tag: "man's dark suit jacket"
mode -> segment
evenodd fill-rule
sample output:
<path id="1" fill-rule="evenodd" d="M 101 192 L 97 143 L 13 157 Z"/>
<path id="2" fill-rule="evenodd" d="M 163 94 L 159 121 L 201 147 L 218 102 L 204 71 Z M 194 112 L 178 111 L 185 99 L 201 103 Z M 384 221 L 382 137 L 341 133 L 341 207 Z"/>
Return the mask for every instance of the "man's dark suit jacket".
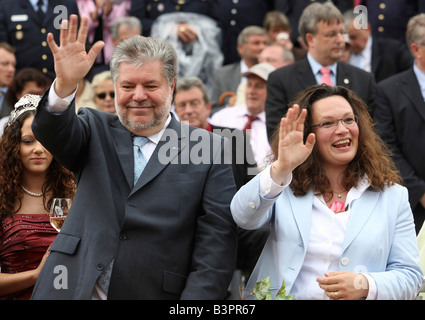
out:
<path id="1" fill-rule="evenodd" d="M 316 80 L 307 58 L 306 58 L 295 63 L 278 69 L 269 74 L 267 85 L 267 96 L 265 109 L 266 117 L 267 134 L 270 140 L 274 132 L 277 128 L 281 118 L 285 115 L 290 103 L 296 96 L 300 92 L 310 86 L 316 84 Z M 354 91 L 359 97 L 363 99 L 370 109 L 371 114 L 373 114 L 374 102 L 374 98 L 376 90 L 376 83 L 372 74 L 343 62 L 338 62 L 337 67 L 337 84 L 348 88 Z"/>
<path id="2" fill-rule="evenodd" d="M 51 247 L 51 252 L 39 276 L 33 292 L 33 299 L 91 299 L 96 280 L 105 268 L 114 260 L 108 295 L 108 299 L 224 299 L 234 271 L 236 258 L 236 228 L 230 212 L 230 202 L 236 190 L 231 167 L 222 160 L 224 138 L 206 131 L 182 124 L 173 117 L 155 150 L 135 186 L 133 182 L 134 163 L 132 135 L 121 123 L 116 115 L 89 108 L 80 108 L 78 117 L 75 113 L 75 101 L 60 115 L 51 114 L 44 108 L 47 92 L 39 105 L 33 124 L 33 131 L 36 137 L 58 160 L 75 173 L 77 182 L 77 192 L 64 225 Z M 67 270 L 67 289 L 55 288 L 55 268 L 58 264 Z M 202 155 L 203 162 L 196 164 L 191 161 L 200 150 L 207 152 Z"/>
<path id="3" fill-rule="evenodd" d="M 393 153 L 393 157 L 409 192 L 409 201 L 414 214 L 416 229 L 418 231 L 422 225 L 425 217 L 425 210 L 419 201 L 425 192 L 425 103 L 419 85 L 417 78 L 412 67 L 410 69 L 389 78 L 379 83 L 377 89 L 375 115 L 376 127 L 383 140 L 387 143 Z"/>
<path id="4" fill-rule="evenodd" d="M 377 83 L 391 76 L 411 68 L 413 64 L 413 57 L 405 44 L 392 39 L 384 38 L 373 38 L 372 47 L 371 69 Z"/>
<path id="5" fill-rule="evenodd" d="M 212 108 L 211 115 L 225 107 L 219 105 L 219 99 L 222 94 L 226 92 L 232 92 L 236 93 L 239 85 L 241 81 L 241 75 L 240 60 L 231 64 L 225 65 L 215 71 L 213 87 L 211 97 Z"/>
<path id="6" fill-rule="evenodd" d="M 49 0 L 48 4 L 48 8 L 43 20 L 40 20 L 29 0 L 0 0 L 0 40 L 8 43 L 15 47 L 16 51 L 15 53 L 17 62 L 16 71 L 26 67 L 33 67 L 43 72 L 51 78 L 55 78 L 53 59 L 52 54 L 46 42 L 47 33 L 51 32 L 54 36 L 56 42 L 59 43 L 59 34 L 60 28 L 57 28 L 57 24 L 64 18 L 69 19 L 69 15 L 74 14 L 79 15 L 78 7 L 75 1 L 71 0 Z M 53 12 L 56 8 L 57 13 Z"/>
<path id="7" fill-rule="evenodd" d="M 258 172 L 256 168 L 256 164 L 252 149 L 250 144 L 249 137 L 246 133 L 241 130 L 213 125 L 211 123 L 211 128 L 213 132 L 229 139 L 229 143 L 228 146 L 231 147 L 231 152 L 232 168 L 234 175 L 237 190 L 254 177 Z"/>
<path id="8" fill-rule="evenodd" d="M 14 106 L 10 105 L 11 104 L 7 101 L 7 97 L 5 95 L 3 101 L 3 102 L 1 106 L 0 113 L 0 118 L 2 118 L 10 115 L 10 113 L 14 108 Z"/>
<path id="9" fill-rule="evenodd" d="M 258 171 L 256 167 L 255 159 L 253 154 L 248 135 L 242 130 L 218 126 L 211 124 L 211 128 L 214 132 L 223 136 L 229 139 L 228 147 L 231 147 L 231 154 L 232 166 L 237 190 L 253 178 Z M 266 227 L 255 230 L 246 230 L 238 227 L 237 231 L 238 239 L 238 248 L 236 268 L 241 270 L 248 276 L 252 272 L 265 244 L 269 234 L 269 228 Z M 243 161 L 240 160 L 243 154 Z"/>

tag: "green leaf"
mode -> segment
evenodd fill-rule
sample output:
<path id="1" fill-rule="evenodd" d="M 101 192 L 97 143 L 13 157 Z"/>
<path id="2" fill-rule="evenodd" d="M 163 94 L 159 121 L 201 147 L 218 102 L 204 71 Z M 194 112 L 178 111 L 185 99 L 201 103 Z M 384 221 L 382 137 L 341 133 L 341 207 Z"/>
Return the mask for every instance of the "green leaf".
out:
<path id="1" fill-rule="evenodd" d="M 270 287 L 271 289 L 270 277 L 267 277 L 267 278 L 258 282 L 254 285 L 254 287 L 253 291 L 251 295 L 255 295 L 256 296 L 256 300 L 272 300 L 271 296 Z M 294 299 L 295 295 L 286 295 L 286 285 L 284 280 L 282 284 L 282 285 L 276 296 L 277 297 L 273 300 L 290 300 Z"/>
<path id="2" fill-rule="evenodd" d="M 268 293 L 270 296 L 270 292 L 271 284 L 269 280 L 270 277 L 267 277 L 267 278 L 256 283 L 254 286 L 253 292 L 256 296 L 256 300 L 271 300 L 266 298 Z"/>
<path id="3" fill-rule="evenodd" d="M 277 294 L 275 300 L 290 300 L 294 299 L 295 296 L 293 295 L 286 295 L 286 285 L 284 280 L 282 284 L 282 285 Z"/>

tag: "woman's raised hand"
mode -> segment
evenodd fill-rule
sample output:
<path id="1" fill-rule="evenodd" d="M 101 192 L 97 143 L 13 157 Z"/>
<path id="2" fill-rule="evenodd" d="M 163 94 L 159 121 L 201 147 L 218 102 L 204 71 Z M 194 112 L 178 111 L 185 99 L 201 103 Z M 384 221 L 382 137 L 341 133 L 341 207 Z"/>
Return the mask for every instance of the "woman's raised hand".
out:
<path id="1" fill-rule="evenodd" d="M 60 32 L 59 47 L 55 42 L 51 33 L 47 34 L 47 42 L 54 58 L 56 78 L 55 87 L 55 92 L 59 97 L 63 98 L 74 92 L 79 81 L 85 77 L 94 63 L 97 56 L 103 48 L 104 44 L 101 40 L 95 43 L 87 53 L 86 50 L 86 43 L 88 31 L 89 17 L 83 17 L 81 21 L 81 25 L 78 31 L 78 15 L 71 15 L 69 21 L 63 19 Z"/>
<path id="2" fill-rule="evenodd" d="M 278 153 L 277 158 L 272 165 L 271 170 L 271 177 L 277 184 L 281 184 L 284 180 L 294 169 L 305 161 L 312 152 L 315 142 L 315 133 L 310 133 L 304 145 L 304 125 L 308 110 L 304 109 L 300 111 L 298 104 L 288 109 L 286 116 L 282 118 L 280 123 L 279 138 Z"/>

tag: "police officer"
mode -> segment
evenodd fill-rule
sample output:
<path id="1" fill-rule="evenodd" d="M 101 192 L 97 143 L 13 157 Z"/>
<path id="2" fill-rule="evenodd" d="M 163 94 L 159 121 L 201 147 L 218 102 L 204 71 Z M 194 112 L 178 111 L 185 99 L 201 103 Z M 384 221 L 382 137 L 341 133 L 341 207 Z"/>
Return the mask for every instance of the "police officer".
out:
<path id="1" fill-rule="evenodd" d="M 418 13 L 425 12 L 425 1 L 421 0 L 362 0 L 361 4 L 367 7 L 368 21 L 371 24 L 373 37 L 383 37 L 392 38 L 405 43 L 405 36 L 407 24 L 410 18 Z"/>
<path id="2" fill-rule="evenodd" d="M 26 67 L 33 67 L 40 70 L 51 78 L 55 77 L 54 73 L 53 58 L 46 42 L 47 33 L 52 32 L 57 42 L 59 38 L 60 22 L 63 18 L 67 18 L 72 14 L 79 14 L 77 4 L 72 0 L 2 0 L 0 3 L 0 40 L 9 43 L 16 49 L 15 53 L 17 62 L 16 71 Z"/>
<path id="3" fill-rule="evenodd" d="M 262 26 L 264 18 L 267 12 L 274 9 L 274 0 L 217 0 L 213 2 L 213 15 L 218 17 L 223 36 L 222 43 L 222 50 L 224 57 L 224 64 L 229 64 L 240 60 L 241 58 L 237 50 L 237 38 L 241 31 L 246 27 L 251 25 Z"/>

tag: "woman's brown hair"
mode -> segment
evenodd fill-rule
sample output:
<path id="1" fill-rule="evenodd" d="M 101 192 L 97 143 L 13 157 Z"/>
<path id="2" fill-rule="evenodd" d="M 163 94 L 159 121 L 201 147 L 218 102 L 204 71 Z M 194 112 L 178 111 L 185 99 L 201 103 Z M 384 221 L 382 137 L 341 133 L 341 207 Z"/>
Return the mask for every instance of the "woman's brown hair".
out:
<path id="1" fill-rule="evenodd" d="M 351 90 L 341 86 L 334 87 L 322 84 L 312 86 L 299 93 L 290 106 L 298 104 L 301 110 L 306 108 L 308 112 L 304 127 L 304 140 L 313 130 L 312 125 L 312 106 L 314 102 L 329 97 L 337 95 L 343 97 L 351 106 L 355 115 L 358 117 L 359 137 L 357 154 L 347 167 L 343 181 L 343 187 L 347 190 L 356 185 L 361 177 L 366 175 L 370 183 L 371 188 L 383 190 L 388 185 L 392 185 L 396 183 L 401 183 L 401 178 L 397 169 L 391 157 L 389 149 L 376 132 L 374 128 L 374 123 L 369 113 L 367 105 Z M 293 172 L 293 178 L 291 183 L 291 187 L 295 195 L 300 196 L 305 195 L 311 187 L 318 194 L 325 194 L 330 192 L 330 183 L 323 169 L 320 165 L 321 161 L 316 145 L 306 161 L 296 168 Z M 273 136 L 271 146 L 275 158 L 277 158 L 278 152 L 278 129 Z"/>
<path id="2" fill-rule="evenodd" d="M 18 211 L 21 206 L 21 200 L 23 196 L 22 183 L 22 173 L 23 169 L 20 156 L 21 128 L 25 119 L 34 115 L 34 111 L 27 111 L 22 114 L 13 122 L 5 127 L 4 132 L 0 140 L 0 221 L 6 217 L 12 217 L 16 211 L 15 206 L 16 202 L 19 202 Z M 53 197 L 60 197 L 73 198 L 76 190 L 73 173 L 62 166 L 54 159 L 53 159 L 46 173 L 46 181 L 42 187 L 44 209 L 49 210 Z M 46 194 L 53 195 L 47 199 Z"/>

